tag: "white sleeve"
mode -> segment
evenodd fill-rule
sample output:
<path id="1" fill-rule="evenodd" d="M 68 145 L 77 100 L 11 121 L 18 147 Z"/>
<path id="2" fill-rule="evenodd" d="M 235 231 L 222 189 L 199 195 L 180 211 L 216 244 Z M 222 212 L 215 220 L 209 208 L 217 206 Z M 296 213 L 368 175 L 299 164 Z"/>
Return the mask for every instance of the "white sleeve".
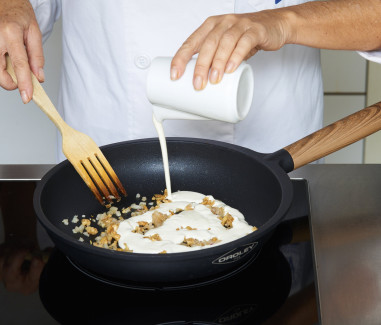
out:
<path id="1" fill-rule="evenodd" d="M 43 38 L 43 43 L 48 38 L 53 29 L 53 26 L 56 20 L 60 17 L 61 11 L 61 0 L 29 0 L 35 12 L 36 18 L 40 28 Z"/>
<path id="2" fill-rule="evenodd" d="M 364 52 L 362 51 L 358 51 L 359 54 L 366 59 L 370 61 L 376 62 L 377 63 L 381 63 L 381 50 L 375 50 L 373 51 Z"/>

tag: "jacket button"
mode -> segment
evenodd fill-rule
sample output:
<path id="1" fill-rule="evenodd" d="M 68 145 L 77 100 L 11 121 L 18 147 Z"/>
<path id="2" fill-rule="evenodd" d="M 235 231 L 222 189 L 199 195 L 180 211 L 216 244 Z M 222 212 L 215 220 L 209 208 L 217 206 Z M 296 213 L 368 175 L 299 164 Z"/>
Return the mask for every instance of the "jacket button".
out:
<path id="1" fill-rule="evenodd" d="M 135 65 L 139 68 L 142 69 L 146 69 L 150 66 L 151 60 L 149 56 L 144 54 L 140 54 L 140 55 L 135 56 L 134 61 Z"/>

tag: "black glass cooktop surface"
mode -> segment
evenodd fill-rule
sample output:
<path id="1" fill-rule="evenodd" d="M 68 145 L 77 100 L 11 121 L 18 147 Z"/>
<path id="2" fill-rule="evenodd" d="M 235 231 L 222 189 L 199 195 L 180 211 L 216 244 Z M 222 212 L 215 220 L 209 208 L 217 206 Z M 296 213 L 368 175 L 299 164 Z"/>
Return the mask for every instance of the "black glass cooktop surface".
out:
<path id="1" fill-rule="evenodd" d="M 217 324 L 315 324 L 318 318 L 316 308 L 312 255 L 308 224 L 309 212 L 308 183 L 304 180 L 292 180 L 294 188 L 294 201 L 284 221 L 277 229 L 258 255 L 240 269 L 216 278 L 209 278 L 195 283 L 174 285 L 170 287 L 140 287 L 133 283 L 121 283 L 112 279 L 106 279 L 91 273 L 72 262 L 57 249 L 53 249 L 39 279 L 38 288 L 39 307 L 51 317 L 51 322 L 32 321 L 28 324 L 100 324 L 104 325 L 115 324 L 151 325 L 168 324 Z M 304 228 L 305 232 L 302 236 L 294 234 Z"/>

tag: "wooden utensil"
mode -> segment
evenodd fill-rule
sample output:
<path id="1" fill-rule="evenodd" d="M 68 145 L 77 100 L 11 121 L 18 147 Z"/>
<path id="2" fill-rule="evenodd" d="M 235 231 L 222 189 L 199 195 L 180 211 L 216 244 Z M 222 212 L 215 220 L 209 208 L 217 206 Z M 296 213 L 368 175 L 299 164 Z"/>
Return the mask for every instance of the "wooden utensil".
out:
<path id="1" fill-rule="evenodd" d="M 67 124 L 61 117 L 49 98 L 41 85 L 36 78 L 31 72 L 33 88 L 33 100 L 40 108 L 52 121 L 60 131 L 62 136 L 62 149 L 64 154 L 90 189 L 101 204 L 105 204 L 105 200 L 111 203 L 114 196 L 119 201 L 120 196 L 114 184 L 115 183 L 120 192 L 125 196 L 127 195 L 125 189 L 111 166 L 97 145 L 89 136 L 74 129 Z M 15 83 L 17 83 L 16 76 L 10 58 L 6 55 L 7 66 L 6 70 L 10 75 Z"/>

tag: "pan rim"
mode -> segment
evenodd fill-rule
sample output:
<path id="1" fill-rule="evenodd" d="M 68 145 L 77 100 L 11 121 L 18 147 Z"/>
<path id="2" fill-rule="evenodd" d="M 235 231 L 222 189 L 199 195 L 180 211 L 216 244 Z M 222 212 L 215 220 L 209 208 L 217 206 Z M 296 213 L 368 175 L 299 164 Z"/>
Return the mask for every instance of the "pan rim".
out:
<path id="1" fill-rule="evenodd" d="M 266 160 L 266 166 L 279 181 L 282 195 L 277 209 L 264 225 L 261 226 L 255 231 L 242 237 L 226 243 L 210 247 L 187 252 L 177 252 L 165 254 L 149 253 L 127 252 L 119 251 L 97 247 L 87 243 L 83 243 L 61 230 L 53 224 L 45 214 L 41 206 L 40 198 L 45 184 L 50 180 L 53 175 L 70 164 L 68 160 L 64 160 L 51 168 L 41 179 L 38 183 L 34 193 L 33 204 L 39 221 L 49 233 L 62 239 L 65 243 L 92 254 L 96 252 L 102 256 L 125 257 L 136 259 L 163 259 L 173 257 L 177 259 L 190 259 L 198 257 L 218 254 L 221 250 L 221 254 L 238 247 L 249 242 L 261 242 L 262 238 L 276 228 L 289 209 L 291 205 L 293 194 L 293 190 L 290 178 L 284 170 L 275 162 Z M 166 142 L 179 142 L 196 143 L 202 145 L 210 145 L 219 147 L 243 154 L 254 160 L 262 159 L 268 155 L 259 153 L 247 148 L 236 145 L 214 140 L 197 138 L 175 137 L 168 137 Z M 145 138 L 143 139 L 129 140 L 105 145 L 100 147 L 101 150 L 125 145 L 126 143 L 133 144 L 137 144 L 159 142 L 158 138 Z M 272 166 L 269 169 L 268 165 Z"/>

